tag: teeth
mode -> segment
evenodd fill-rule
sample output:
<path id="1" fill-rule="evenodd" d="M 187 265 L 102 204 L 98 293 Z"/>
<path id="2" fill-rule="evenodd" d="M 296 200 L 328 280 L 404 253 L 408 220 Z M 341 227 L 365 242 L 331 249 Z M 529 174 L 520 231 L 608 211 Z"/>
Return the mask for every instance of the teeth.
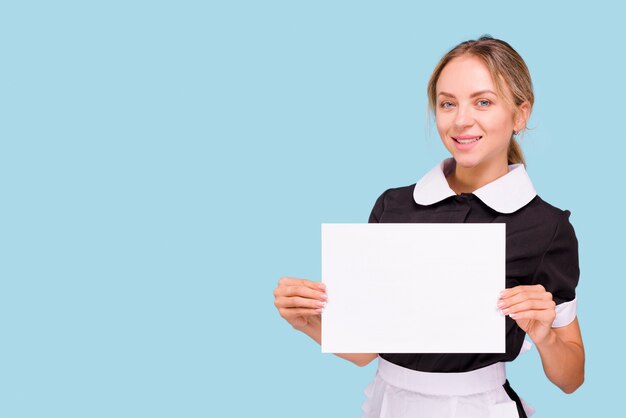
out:
<path id="1" fill-rule="evenodd" d="M 455 140 L 461 144 L 467 144 L 472 143 L 477 141 L 482 137 L 476 137 L 476 138 L 464 140 L 456 139 Z"/>

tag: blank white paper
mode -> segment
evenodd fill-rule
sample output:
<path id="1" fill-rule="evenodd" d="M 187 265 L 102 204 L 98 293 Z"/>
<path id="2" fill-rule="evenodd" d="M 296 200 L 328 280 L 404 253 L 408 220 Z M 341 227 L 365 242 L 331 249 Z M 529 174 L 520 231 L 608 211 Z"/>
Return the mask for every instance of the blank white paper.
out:
<path id="1" fill-rule="evenodd" d="M 496 307 L 500 291 L 505 288 L 505 224 L 404 224 L 322 224 L 322 281 L 326 284 L 328 300 L 322 316 L 322 352 L 344 353 L 505 353 L 505 318 Z"/>

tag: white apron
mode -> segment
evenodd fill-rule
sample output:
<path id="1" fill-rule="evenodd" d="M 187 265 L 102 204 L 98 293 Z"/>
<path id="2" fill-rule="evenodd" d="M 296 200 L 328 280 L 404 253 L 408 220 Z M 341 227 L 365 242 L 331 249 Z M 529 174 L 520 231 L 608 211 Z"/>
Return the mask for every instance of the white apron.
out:
<path id="1" fill-rule="evenodd" d="M 432 373 L 415 371 L 394 364 L 379 357 L 378 369 L 374 379 L 365 390 L 366 399 L 363 405 L 363 418 L 519 418 L 516 403 L 508 395 L 503 386 L 506 381 L 505 363 L 498 363 L 473 371 L 461 373 Z M 525 412 L 529 416 L 535 411 L 522 401 Z"/>

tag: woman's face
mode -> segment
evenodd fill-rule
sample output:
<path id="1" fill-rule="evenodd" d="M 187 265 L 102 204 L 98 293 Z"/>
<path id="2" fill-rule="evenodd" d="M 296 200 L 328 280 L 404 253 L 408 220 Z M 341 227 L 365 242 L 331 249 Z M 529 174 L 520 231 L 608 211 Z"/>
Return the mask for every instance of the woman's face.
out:
<path id="1" fill-rule="evenodd" d="M 523 129 L 526 120 L 521 117 L 514 120 L 514 111 L 506 101 L 498 94 L 488 69 L 481 60 L 470 55 L 465 55 L 451 60 L 442 70 L 436 86 L 437 96 L 435 113 L 438 132 L 444 144 L 459 166 L 466 168 L 497 169 L 507 166 L 507 153 L 513 130 Z"/>

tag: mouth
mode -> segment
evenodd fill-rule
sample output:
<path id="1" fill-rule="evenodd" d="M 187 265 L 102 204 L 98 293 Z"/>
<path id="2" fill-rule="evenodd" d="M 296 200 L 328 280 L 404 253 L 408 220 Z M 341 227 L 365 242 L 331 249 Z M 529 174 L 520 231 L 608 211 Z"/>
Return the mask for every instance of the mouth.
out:
<path id="1" fill-rule="evenodd" d="M 460 136 L 452 137 L 452 139 L 456 142 L 460 144 L 468 144 L 473 143 L 479 141 L 482 137 L 482 136 L 462 135 Z"/>

